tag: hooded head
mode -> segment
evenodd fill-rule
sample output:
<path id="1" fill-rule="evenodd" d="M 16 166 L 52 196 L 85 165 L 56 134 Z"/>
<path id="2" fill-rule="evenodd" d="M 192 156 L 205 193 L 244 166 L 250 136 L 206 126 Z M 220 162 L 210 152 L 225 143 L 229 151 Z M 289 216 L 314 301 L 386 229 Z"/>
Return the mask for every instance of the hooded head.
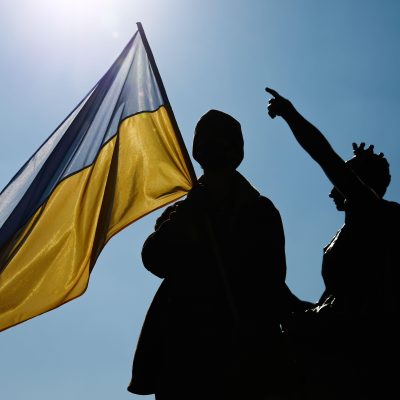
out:
<path id="1" fill-rule="evenodd" d="M 235 119 L 226 113 L 216 110 L 210 110 L 202 116 L 198 122 L 195 129 L 193 144 L 193 157 L 201 166 L 205 170 L 211 170 L 228 169 L 235 170 L 240 164 L 243 159 L 244 153 L 244 143 L 240 123 Z"/>

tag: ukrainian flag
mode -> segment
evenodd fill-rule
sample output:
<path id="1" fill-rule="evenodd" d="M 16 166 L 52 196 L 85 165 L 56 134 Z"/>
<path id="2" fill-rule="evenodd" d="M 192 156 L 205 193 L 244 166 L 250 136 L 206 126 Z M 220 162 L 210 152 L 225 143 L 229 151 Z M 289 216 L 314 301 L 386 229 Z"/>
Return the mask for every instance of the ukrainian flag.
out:
<path id="1" fill-rule="evenodd" d="M 110 238 L 129 224 L 149 213 L 185 195 L 192 186 L 194 177 L 193 169 L 179 133 L 160 77 L 141 25 L 139 29 L 107 73 L 25 164 L 0 194 L 0 331 L 55 308 L 81 295 L 87 288 L 90 273 L 100 252 Z"/>

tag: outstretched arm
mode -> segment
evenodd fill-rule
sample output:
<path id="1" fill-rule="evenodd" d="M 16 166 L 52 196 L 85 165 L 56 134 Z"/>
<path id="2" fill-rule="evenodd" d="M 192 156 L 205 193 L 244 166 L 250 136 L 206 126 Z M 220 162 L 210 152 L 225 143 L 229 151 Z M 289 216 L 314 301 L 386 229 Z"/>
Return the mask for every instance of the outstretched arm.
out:
<path id="1" fill-rule="evenodd" d="M 272 119 L 278 116 L 282 117 L 287 123 L 296 139 L 303 148 L 321 167 L 328 178 L 332 183 L 342 194 L 346 199 L 369 198 L 377 198 L 377 195 L 359 179 L 357 175 L 346 165 L 344 160 L 335 152 L 323 134 L 297 111 L 291 102 L 272 89 L 264 89 L 274 97 L 268 101 L 268 113 Z"/>

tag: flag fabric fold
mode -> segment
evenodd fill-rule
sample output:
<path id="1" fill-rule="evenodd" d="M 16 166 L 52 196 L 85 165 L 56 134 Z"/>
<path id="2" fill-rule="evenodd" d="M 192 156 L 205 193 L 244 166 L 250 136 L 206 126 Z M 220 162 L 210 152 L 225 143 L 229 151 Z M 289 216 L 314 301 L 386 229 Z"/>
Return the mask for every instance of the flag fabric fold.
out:
<path id="1" fill-rule="evenodd" d="M 129 224 L 149 213 L 185 195 L 193 184 L 193 169 L 179 133 L 154 62 L 145 37 L 138 31 L 109 70 L 81 102 L 26 163 L 0 194 L 0 331 L 55 308 L 79 296 L 86 290 L 90 273 L 100 252 L 110 238 Z"/>

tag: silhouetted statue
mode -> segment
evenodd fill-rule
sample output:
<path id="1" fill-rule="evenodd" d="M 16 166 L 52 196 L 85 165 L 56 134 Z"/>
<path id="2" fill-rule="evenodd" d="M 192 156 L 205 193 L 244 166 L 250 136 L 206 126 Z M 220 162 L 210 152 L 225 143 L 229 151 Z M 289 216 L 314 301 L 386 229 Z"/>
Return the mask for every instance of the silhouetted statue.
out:
<path id="1" fill-rule="evenodd" d="M 392 391 L 397 392 L 397 379 L 398 345 L 397 328 L 399 312 L 399 258 L 398 254 L 400 221 L 400 207 L 398 203 L 386 201 L 383 197 L 390 182 L 389 164 L 382 154 L 375 154 L 371 145 L 366 149 L 364 143 L 358 146 L 353 143 L 354 157 L 345 162 L 337 155 L 321 132 L 300 115 L 290 101 L 280 96 L 276 91 L 267 88 L 266 91 L 275 96 L 269 101 L 268 110 L 270 117 L 280 116 L 287 122 L 298 142 L 321 167 L 334 186 L 330 194 L 338 210 L 345 212 L 345 223 L 324 250 L 322 274 L 326 288 L 317 305 L 292 321 L 287 328 L 297 343 L 300 356 L 307 370 L 309 399 L 390 399 Z"/>
<path id="2" fill-rule="evenodd" d="M 147 314 L 134 357 L 132 380 L 128 390 L 140 394 L 155 393 L 157 400 L 167 400 L 281 399 L 286 398 L 294 382 L 287 383 L 291 368 L 280 327 L 281 320 L 290 310 L 303 308 L 303 303 L 292 294 L 285 283 L 286 270 L 283 229 L 280 214 L 271 201 L 262 195 L 236 170 L 243 158 L 243 138 L 239 122 L 221 111 L 209 110 L 199 121 L 196 127 L 193 144 L 193 157 L 202 167 L 204 174 L 185 199 L 167 208 L 156 223 L 155 232 L 148 237 L 143 247 L 142 257 L 145 268 L 163 280 Z"/>

